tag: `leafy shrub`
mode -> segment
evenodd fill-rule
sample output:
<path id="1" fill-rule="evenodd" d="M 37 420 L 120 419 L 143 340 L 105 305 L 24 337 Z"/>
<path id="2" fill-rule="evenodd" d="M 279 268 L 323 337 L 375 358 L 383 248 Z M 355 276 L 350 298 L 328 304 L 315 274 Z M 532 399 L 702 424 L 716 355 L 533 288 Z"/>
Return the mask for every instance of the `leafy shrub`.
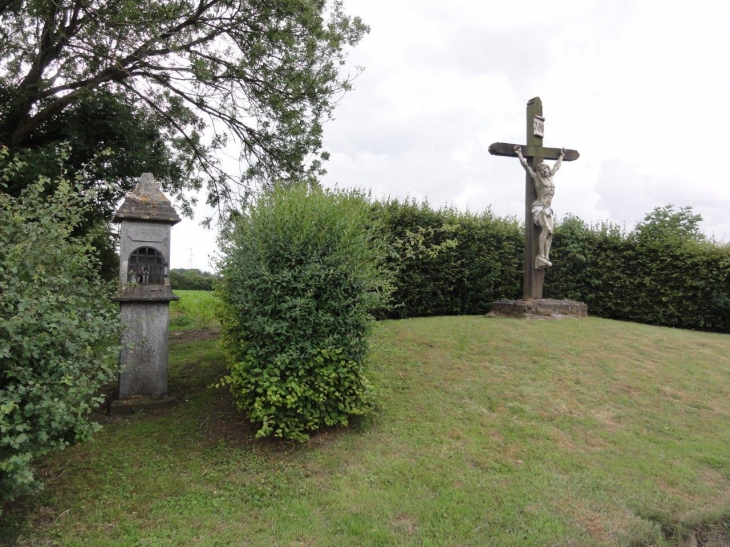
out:
<path id="1" fill-rule="evenodd" d="M 610 317 L 619 318 L 624 307 L 621 296 L 632 291 L 627 284 L 630 280 L 622 275 L 626 267 L 627 256 L 632 246 L 625 231 L 621 226 L 605 222 L 590 226 L 577 217 L 569 215 L 556 226 L 551 253 L 552 266 L 546 274 L 545 291 L 545 298 L 564 298 L 585 302 L 589 307 L 590 315 L 606 314 Z"/>
<path id="2" fill-rule="evenodd" d="M 697 226 L 702 217 L 693 213 L 690 207 L 676 210 L 671 206 L 658 207 L 630 232 L 608 223 L 590 226 L 575 218 L 569 218 L 557 227 L 554 238 L 553 266 L 546 277 L 545 296 L 557 298 L 567 297 L 588 302 L 590 315 L 673 327 L 730 332 L 730 316 L 727 305 L 730 288 L 730 248 L 706 239 Z"/>
<path id="3" fill-rule="evenodd" d="M 218 267 L 223 276 L 218 289 L 222 302 L 223 338 L 231 372 L 225 379 L 241 408 L 258 428 L 257 436 L 273 436 L 303 440 L 313 431 L 325 425 L 347 425 L 349 417 L 367 412 L 372 406 L 371 391 L 364 368 L 371 311 L 382 306 L 389 292 L 387 276 L 382 268 L 386 248 L 375 223 L 370 220 L 370 203 L 358 192 L 331 191 L 299 185 L 263 195 L 225 231 L 221 239 L 222 259 Z"/>
<path id="4" fill-rule="evenodd" d="M 63 175 L 52 181 L 43 179 L 27 188 L 19 198 L 13 198 L 2 192 L 5 183 L 22 165 L 8 163 L 5 151 L 0 148 L 0 503 L 36 489 L 40 486 L 33 476 L 32 464 L 39 456 L 72 443 L 88 439 L 98 426 L 87 420 L 89 412 L 102 401 L 95 395 L 100 387 L 116 377 L 118 358 L 119 312 L 112 300 L 109 286 L 100 280 L 92 246 L 89 241 L 72 237 L 74 227 L 81 221 L 86 209 L 92 206 L 93 196 L 81 197 Z M 56 190 L 48 196 L 47 186 Z"/>

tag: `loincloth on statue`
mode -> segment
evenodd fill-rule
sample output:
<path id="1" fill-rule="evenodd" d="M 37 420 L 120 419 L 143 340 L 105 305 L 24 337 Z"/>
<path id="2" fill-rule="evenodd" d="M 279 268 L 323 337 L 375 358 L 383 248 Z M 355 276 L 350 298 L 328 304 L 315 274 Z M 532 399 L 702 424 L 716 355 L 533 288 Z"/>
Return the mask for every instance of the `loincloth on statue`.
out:
<path id="1" fill-rule="evenodd" d="M 543 224 L 548 224 L 552 229 L 553 221 L 553 210 L 549 207 L 547 207 L 540 203 L 536 201 L 533 205 L 531 210 L 534 223 L 539 226 Z M 540 222 L 541 215 L 543 218 L 543 223 Z"/>

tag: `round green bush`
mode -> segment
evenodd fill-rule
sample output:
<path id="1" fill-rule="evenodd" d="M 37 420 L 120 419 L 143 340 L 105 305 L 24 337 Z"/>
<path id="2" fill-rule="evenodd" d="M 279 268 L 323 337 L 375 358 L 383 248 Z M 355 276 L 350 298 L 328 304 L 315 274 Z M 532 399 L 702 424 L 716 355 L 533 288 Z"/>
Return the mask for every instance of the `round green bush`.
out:
<path id="1" fill-rule="evenodd" d="M 357 191 L 335 191 L 298 185 L 287 189 L 280 188 L 263 195 L 243 214 L 235 219 L 221 237 L 222 258 L 219 267 L 223 278 L 217 290 L 221 297 L 223 335 L 230 371 L 225 379 L 241 408 L 258 429 L 257 435 L 303 440 L 312 432 L 326 425 L 347 425 L 350 416 L 365 414 L 373 406 L 371 389 L 365 374 L 368 329 L 372 319 L 371 312 L 382 307 L 390 292 L 388 275 L 382 267 L 386 254 L 386 246 L 377 225 L 371 220 L 368 198 Z"/>

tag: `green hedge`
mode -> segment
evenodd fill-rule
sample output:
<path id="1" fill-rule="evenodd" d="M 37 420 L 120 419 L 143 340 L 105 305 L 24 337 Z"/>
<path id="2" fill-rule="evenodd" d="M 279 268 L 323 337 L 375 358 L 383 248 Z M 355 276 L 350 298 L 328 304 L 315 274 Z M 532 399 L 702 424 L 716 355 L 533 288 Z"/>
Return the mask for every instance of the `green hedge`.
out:
<path id="1" fill-rule="evenodd" d="M 565 298 L 587 302 L 590 315 L 674 327 L 730 332 L 730 247 L 705 239 L 699 230 L 700 215 L 693 215 L 690 208 L 676 210 L 669 206 L 655 209 L 632 232 L 607 222 L 590 226 L 577 218 L 568 216 L 556 227 L 551 255 L 554 266 L 547 272 L 544 297 Z M 448 208 L 434 210 L 425 202 L 391 200 L 373 204 L 374 215 L 387 227 L 392 250 L 390 264 L 396 274 L 393 309 L 381 311 L 380 317 L 397 318 L 437 315 L 481 314 L 490 311 L 493 300 L 521 298 L 524 228 L 515 220 L 496 217 L 489 211 L 481 214 L 465 213 Z"/>
<path id="2" fill-rule="evenodd" d="M 673 217 L 687 216 L 688 210 L 675 211 L 670 207 L 657 209 L 633 231 L 627 233 L 615 225 L 605 224 L 589 226 L 577 218 L 569 218 L 557 228 L 554 240 L 553 266 L 548 273 L 544 295 L 549 298 L 569 298 L 587 302 L 590 315 L 666 326 L 724 332 L 730 332 L 730 248 L 705 239 L 693 230 L 657 229 L 657 218 L 669 213 Z"/>
<path id="3" fill-rule="evenodd" d="M 387 229 L 391 247 L 390 267 L 397 273 L 393 298 L 395 306 L 380 313 L 380 317 L 397 318 L 422 316 L 474 314 L 488 313 L 495 298 L 517 298 L 521 291 L 523 239 L 520 225 L 516 220 L 498 218 L 489 211 L 479 214 L 460 212 L 452 208 L 434 210 L 425 202 L 391 200 L 373 204 L 374 213 Z"/>

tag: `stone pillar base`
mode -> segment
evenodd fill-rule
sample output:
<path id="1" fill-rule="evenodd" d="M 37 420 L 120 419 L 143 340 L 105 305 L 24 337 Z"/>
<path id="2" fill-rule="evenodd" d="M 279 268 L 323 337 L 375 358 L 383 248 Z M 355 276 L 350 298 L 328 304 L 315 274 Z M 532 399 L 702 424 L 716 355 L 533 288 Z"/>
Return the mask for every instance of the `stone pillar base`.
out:
<path id="1" fill-rule="evenodd" d="M 139 396 L 124 399 L 114 400 L 110 403 L 109 410 L 110 415 L 127 415 L 172 406 L 176 404 L 176 400 L 172 397 L 165 395 L 166 396 L 148 397 Z"/>
<path id="2" fill-rule="evenodd" d="M 588 309 L 586 303 L 568 300 L 542 299 L 528 300 L 519 299 L 521 300 L 507 300 L 495 301 L 493 305 L 493 311 L 486 316 L 529 318 L 561 319 L 568 317 L 574 317 L 578 318 L 587 317 L 588 313 Z"/>

